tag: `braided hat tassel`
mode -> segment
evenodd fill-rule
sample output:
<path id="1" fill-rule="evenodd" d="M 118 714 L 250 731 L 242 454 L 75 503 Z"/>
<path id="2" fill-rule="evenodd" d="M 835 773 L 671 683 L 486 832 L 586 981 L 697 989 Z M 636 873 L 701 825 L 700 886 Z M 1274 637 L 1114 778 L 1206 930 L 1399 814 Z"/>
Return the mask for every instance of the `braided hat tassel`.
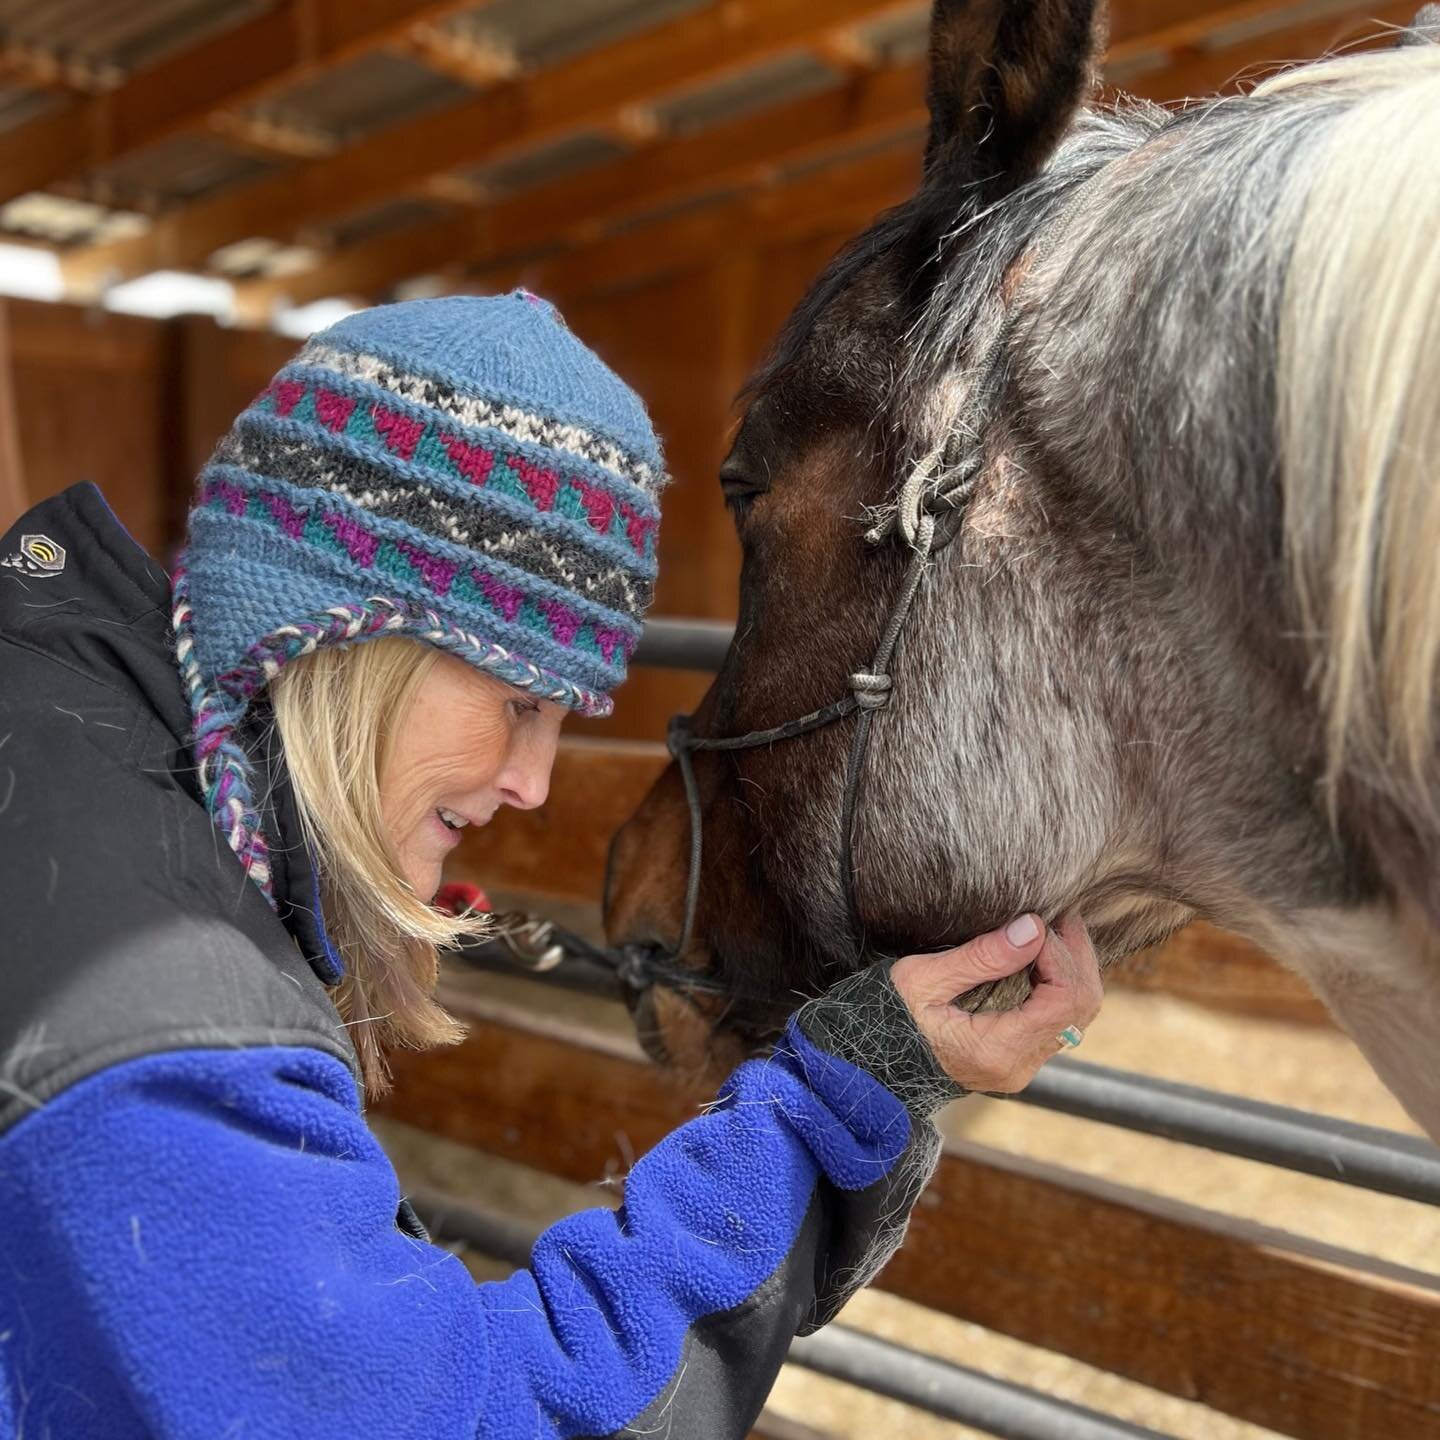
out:
<path id="1" fill-rule="evenodd" d="M 193 719 L 193 740 L 198 779 L 205 805 L 216 827 L 241 862 L 246 873 L 274 908 L 269 852 L 252 791 L 250 761 L 235 738 L 235 729 L 247 702 L 233 700 L 206 686 L 196 659 L 187 578 L 183 569 L 177 569 L 173 578 L 173 625 L 176 655 Z"/>

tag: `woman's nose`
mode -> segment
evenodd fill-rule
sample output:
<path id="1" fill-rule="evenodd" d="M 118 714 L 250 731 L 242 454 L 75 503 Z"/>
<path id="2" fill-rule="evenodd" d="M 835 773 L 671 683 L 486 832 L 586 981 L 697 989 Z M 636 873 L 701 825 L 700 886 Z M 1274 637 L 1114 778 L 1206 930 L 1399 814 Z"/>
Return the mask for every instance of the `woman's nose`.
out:
<path id="1" fill-rule="evenodd" d="M 557 736 L 536 736 L 527 743 L 515 746 L 499 779 L 499 790 L 504 802 L 518 809 L 533 809 L 542 806 L 547 798 L 557 745 Z"/>

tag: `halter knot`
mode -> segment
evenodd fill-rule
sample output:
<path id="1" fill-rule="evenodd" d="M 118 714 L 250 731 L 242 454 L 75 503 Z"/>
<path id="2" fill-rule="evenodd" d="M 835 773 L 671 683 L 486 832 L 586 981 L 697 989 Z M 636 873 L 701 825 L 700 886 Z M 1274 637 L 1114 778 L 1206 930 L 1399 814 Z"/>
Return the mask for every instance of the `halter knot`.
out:
<path id="1" fill-rule="evenodd" d="M 866 672 L 858 672 L 849 676 L 849 684 L 857 704 L 861 710 L 878 710 L 889 704 L 892 688 L 892 680 L 888 674 L 877 674 Z"/>

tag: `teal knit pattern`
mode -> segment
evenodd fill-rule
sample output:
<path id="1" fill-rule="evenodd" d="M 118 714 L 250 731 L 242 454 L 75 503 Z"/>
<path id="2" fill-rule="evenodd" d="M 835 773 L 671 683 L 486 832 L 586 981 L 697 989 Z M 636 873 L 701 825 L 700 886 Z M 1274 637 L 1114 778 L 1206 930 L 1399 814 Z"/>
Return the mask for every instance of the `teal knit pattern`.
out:
<path id="1" fill-rule="evenodd" d="M 502 297 L 455 297 L 385 306 L 354 314 L 310 340 L 239 417 L 202 472 L 174 588 L 177 658 L 195 721 L 195 752 L 202 792 L 218 827 L 254 882 L 270 896 L 268 860 L 245 755 L 235 733 L 251 701 L 290 659 L 320 647 L 400 634 L 437 646 L 511 685 L 589 715 L 608 714 L 653 592 L 664 458 L 639 398 L 569 332 L 551 305 L 523 291 Z"/>

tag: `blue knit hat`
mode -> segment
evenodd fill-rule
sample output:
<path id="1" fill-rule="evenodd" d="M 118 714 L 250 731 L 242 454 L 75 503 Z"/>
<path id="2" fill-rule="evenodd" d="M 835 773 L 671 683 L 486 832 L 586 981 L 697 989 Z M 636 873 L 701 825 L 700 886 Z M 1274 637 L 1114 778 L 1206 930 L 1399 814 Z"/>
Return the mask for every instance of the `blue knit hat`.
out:
<path id="1" fill-rule="evenodd" d="M 203 470 L 174 587 L 177 654 L 193 713 L 201 785 L 215 822 L 268 898 L 269 866 L 250 785 L 249 762 L 233 734 L 250 702 L 290 659 L 325 646 L 398 633 L 434 644 L 508 683 L 590 715 L 608 714 L 653 592 L 659 492 L 665 479 L 660 447 L 639 398 L 573 335 L 549 304 L 523 291 L 495 298 L 461 296 L 388 305 L 356 313 L 313 337 L 237 420 Z"/>

